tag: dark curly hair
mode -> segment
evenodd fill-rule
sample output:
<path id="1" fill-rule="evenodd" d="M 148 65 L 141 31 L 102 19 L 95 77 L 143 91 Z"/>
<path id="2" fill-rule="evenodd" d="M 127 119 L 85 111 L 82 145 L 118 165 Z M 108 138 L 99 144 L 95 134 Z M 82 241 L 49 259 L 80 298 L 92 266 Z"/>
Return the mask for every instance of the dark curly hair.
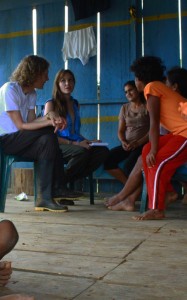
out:
<path id="1" fill-rule="evenodd" d="M 167 72 L 167 78 L 170 84 L 172 85 L 177 84 L 178 88 L 178 89 L 180 93 L 183 97 L 187 98 L 187 69 L 182 68 L 178 66 L 172 68 L 168 71 Z"/>
<path id="2" fill-rule="evenodd" d="M 149 82 L 156 81 L 163 81 L 164 77 L 164 72 L 166 68 L 163 64 L 162 60 L 158 57 L 152 56 L 144 56 L 134 61 L 130 68 L 131 71 L 134 72 L 135 77 L 137 78 L 145 84 L 148 84 Z"/>
<path id="3" fill-rule="evenodd" d="M 49 62 L 45 59 L 36 55 L 29 55 L 22 59 L 18 66 L 17 67 L 13 72 L 10 78 L 11 81 L 15 82 L 15 81 L 19 83 L 22 86 L 29 86 L 33 84 L 41 74 L 48 70 L 49 66 Z"/>

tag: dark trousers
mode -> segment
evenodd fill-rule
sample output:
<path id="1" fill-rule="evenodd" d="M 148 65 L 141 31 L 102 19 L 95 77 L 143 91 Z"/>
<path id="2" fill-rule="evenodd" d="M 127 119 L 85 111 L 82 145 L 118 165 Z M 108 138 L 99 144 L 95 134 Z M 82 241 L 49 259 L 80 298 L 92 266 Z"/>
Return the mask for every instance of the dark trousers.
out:
<path id="1" fill-rule="evenodd" d="M 96 170 L 105 160 L 108 156 L 109 152 L 108 148 L 104 146 L 98 146 L 92 147 L 89 149 L 87 149 L 83 147 L 75 145 L 66 145 L 62 144 L 61 143 L 60 148 L 62 150 L 64 161 L 67 165 L 66 166 L 66 173 L 67 181 L 71 181 L 75 180 L 79 178 L 82 178 L 88 175 L 92 172 Z"/>
<path id="2" fill-rule="evenodd" d="M 126 176 L 130 176 L 129 175 L 133 168 L 139 156 L 141 155 L 143 146 L 138 147 L 135 149 L 130 151 L 126 151 L 121 147 L 123 146 L 118 146 L 111 149 L 108 157 L 104 164 L 104 169 L 106 170 L 117 169 L 119 168 L 118 164 L 123 161 L 125 161 L 125 166 L 124 170 L 123 170 Z"/>
<path id="3" fill-rule="evenodd" d="M 0 136 L 0 140 L 1 146 L 6 154 L 18 155 L 24 158 L 29 159 L 36 161 L 42 170 L 42 174 L 47 174 L 48 176 L 40 178 L 40 182 L 42 186 L 46 186 L 49 184 L 53 187 L 58 189 L 63 188 L 64 178 L 64 165 L 63 156 L 60 150 L 57 137 L 54 133 L 52 127 L 42 128 L 44 129 L 32 130 L 24 130 L 18 131 L 14 133 Z M 53 191 L 51 189 L 50 194 L 52 195 Z M 48 162 L 46 163 L 40 164 L 43 162 Z"/>

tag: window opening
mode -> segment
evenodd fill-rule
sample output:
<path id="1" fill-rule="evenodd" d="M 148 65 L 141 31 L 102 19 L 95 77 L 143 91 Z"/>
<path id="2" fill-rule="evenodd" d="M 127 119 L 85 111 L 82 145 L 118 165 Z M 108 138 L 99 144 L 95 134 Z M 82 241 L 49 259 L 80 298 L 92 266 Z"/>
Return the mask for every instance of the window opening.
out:
<path id="1" fill-rule="evenodd" d="M 182 68 L 182 24 L 181 9 L 181 0 L 178 0 L 178 17 L 179 33 L 179 57 L 180 65 Z"/>
<path id="2" fill-rule="evenodd" d="M 34 7 L 32 10 L 32 25 L 33 41 L 33 51 L 34 55 L 37 55 L 37 9 Z"/>
<path id="3" fill-rule="evenodd" d="M 69 23 L 68 16 L 68 1 L 66 0 L 64 10 L 65 17 L 64 20 L 64 31 L 65 33 L 68 32 L 68 21 Z M 68 69 L 68 60 L 66 60 L 64 64 L 64 68 L 67 69 Z"/>

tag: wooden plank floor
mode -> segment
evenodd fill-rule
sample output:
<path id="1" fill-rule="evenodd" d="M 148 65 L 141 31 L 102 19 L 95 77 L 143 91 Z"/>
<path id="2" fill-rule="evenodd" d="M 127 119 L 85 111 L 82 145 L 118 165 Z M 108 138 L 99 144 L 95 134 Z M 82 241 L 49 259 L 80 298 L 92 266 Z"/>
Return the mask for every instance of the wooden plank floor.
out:
<path id="1" fill-rule="evenodd" d="M 137 299 L 146 300 L 160 299 L 164 300 L 173 299 L 187 300 L 187 252 L 186 248 L 187 242 L 187 206 L 182 205 L 181 201 L 172 204 L 168 210 L 166 219 L 159 221 L 147 221 L 139 222 L 132 220 L 132 216 L 138 212 L 113 212 L 104 208 L 102 195 L 98 195 L 94 206 L 89 206 L 89 200 L 85 198 L 81 201 L 76 201 L 75 206 L 69 207 L 69 212 L 63 213 L 35 212 L 33 208 L 33 196 L 26 202 L 14 200 L 14 195 L 8 194 L 5 214 L 1 213 L 0 217 L 12 220 L 15 224 L 19 232 L 20 238 L 18 243 L 13 251 L 4 258 L 8 260 L 12 260 L 14 271 L 8 286 L 0 289 L 1 295 L 16 293 L 27 293 L 35 296 L 36 300 L 56 300 L 60 299 L 93 300 L 133 300 Z"/>

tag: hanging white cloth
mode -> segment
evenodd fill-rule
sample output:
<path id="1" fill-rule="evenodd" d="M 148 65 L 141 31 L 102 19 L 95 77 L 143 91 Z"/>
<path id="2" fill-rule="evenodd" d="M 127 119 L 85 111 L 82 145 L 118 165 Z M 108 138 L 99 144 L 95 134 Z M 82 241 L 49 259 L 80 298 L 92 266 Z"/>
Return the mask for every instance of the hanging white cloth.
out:
<path id="1" fill-rule="evenodd" d="M 84 65 L 88 62 L 89 58 L 96 55 L 97 53 L 97 49 L 96 40 L 93 28 L 93 26 L 82 29 L 68 32 L 64 34 L 64 41 L 62 50 L 63 56 L 63 60 L 65 61 L 70 58 L 79 58 L 83 65 Z"/>

